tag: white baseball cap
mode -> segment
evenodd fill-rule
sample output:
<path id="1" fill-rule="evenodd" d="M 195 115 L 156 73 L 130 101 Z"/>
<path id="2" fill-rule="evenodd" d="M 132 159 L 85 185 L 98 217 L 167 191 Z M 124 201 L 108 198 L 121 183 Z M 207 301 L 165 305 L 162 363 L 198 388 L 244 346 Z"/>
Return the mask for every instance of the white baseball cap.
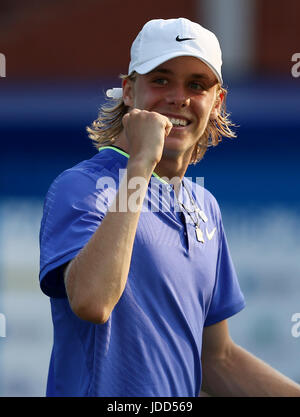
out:
<path id="1" fill-rule="evenodd" d="M 131 47 L 131 59 L 128 72 L 129 76 L 134 71 L 140 74 L 145 74 L 151 71 L 163 63 L 173 58 L 181 56 L 190 56 L 198 58 L 208 66 L 213 72 L 221 84 L 223 83 L 221 70 L 222 64 L 222 55 L 219 42 L 215 34 L 197 23 L 193 22 L 186 18 L 178 18 L 174 19 L 156 19 L 148 21 L 143 27 L 135 39 Z M 117 88 L 106 91 L 109 97 L 117 98 L 122 95 L 122 89 Z"/>
<path id="2" fill-rule="evenodd" d="M 175 19 L 157 19 L 151 20 L 144 25 L 131 46 L 131 59 L 128 75 L 135 71 L 140 74 L 146 74 L 164 62 L 176 57 L 183 56 L 192 56 L 198 58 L 209 66 L 221 83 L 223 82 L 221 72 L 222 60 L 220 44 L 216 36 L 210 31 L 200 25 L 185 18 L 179 18 Z"/>

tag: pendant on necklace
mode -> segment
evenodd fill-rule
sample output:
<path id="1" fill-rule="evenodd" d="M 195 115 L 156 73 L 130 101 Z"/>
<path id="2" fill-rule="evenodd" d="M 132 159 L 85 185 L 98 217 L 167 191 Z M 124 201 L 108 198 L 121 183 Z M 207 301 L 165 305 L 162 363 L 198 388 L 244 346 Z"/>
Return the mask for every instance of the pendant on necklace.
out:
<path id="1" fill-rule="evenodd" d="M 195 227 L 196 237 L 199 242 L 203 243 L 205 242 L 204 239 L 202 231 L 196 224 Z"/>

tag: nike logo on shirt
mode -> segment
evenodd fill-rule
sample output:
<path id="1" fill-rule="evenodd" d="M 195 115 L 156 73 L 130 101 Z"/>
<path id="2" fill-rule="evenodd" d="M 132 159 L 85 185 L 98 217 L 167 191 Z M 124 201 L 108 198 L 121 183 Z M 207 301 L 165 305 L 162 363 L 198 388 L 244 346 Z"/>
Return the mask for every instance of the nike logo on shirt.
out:
<path id="1" fill-rule="evenodd" d="M 206 235 L 209 240 L 211 240 L 213 237 L 215 233 L 216 229 L 216 227 L 214 227 L 214 229 L 210 232 L 209 233 L 207 227 L 206 230 Z"/>

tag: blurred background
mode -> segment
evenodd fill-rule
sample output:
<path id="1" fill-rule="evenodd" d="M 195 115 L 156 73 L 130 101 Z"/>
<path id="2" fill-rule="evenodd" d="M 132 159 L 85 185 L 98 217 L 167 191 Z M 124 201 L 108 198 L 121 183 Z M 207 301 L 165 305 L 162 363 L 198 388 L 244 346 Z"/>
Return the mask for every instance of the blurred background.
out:
<path id="1" fill-rule="evenodd" d="M 0 312 L 7 320 L 0 330 L 0 396 L 44 396 L 52 339 L 52 326 L 48 298 L 39 290 L 39 246 L 38 237 L 44 197 L 51 183 L 60 172 L 96 153 L 84 130 L 96 117 L 106 89 L 120 86 L 119 74 L 127 74 L 130 44 L 145 22 L 152 18 L 186 17 L 204 25 L 218 35 L 223 52 L 225 85 L 229 90 L 227 107 L 237 125 L 238 139 L 223 141 L 218 147 L 210 149 L 199 164 L 190 168 L 186 176 L 204 177 L 204 184 L 219 201 L 232 255 L 247 304 L 246 310 L 229 320 L 232 336 L 235 341 L 290 377 L 300 383 L 300 339 L 292 336 L 292 315 L 300 311 L 300 219 L 299 166 L 300 144 L 299 138 L 300 118 L 300 72 L 292 71 L 292 56 L 300 51 L 299 0 L 257 0 L 150 0 L 84 0 L 0 0 L 0 52 L 6 58 L 5 75 L 2 68 L 0 80 Z"/>

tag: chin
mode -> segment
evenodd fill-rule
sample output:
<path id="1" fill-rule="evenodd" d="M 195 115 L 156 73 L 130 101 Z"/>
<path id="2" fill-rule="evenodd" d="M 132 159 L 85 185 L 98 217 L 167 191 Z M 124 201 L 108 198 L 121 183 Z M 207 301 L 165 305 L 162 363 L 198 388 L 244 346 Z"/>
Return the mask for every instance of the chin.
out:
<path id="1" fill-rule="evenodd" d="M 167 145 L 165 145 L 163 151 L 163 158 L 170 159 L 177 159 L 181 156 L 185 154 L 187 151 L 187 149 L 183 149 L 183 148 L 184 147 L 173 144 L 169 146 Z"/>
<path id="2" fill-rule="evenodd" d="M 165 140 L 165 148 L 177 150 L 186 151 L 187 149 L 188 143 L 191 147 L 191 141 L 190 139 L 186 137 L 182 137 L 174 136 L 169 135 Z"/>
<path id="3" fill-rule="evenodd" d="M 176 136 L 169 135 L 165 140 L 165 146 L 174 147 L 181 147 L 187 142 L 187 138 Z"/>

